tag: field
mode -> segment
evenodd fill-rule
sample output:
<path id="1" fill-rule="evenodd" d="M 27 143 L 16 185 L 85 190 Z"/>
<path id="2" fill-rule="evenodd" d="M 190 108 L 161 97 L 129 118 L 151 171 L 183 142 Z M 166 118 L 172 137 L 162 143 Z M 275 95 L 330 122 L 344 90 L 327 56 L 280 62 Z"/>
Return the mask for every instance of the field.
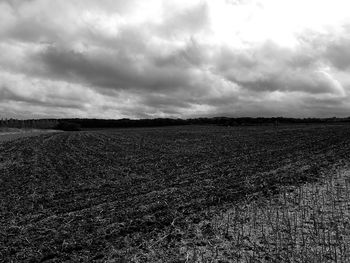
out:
<path id="1" fill-rule="evenodd" d="M 58 132 L 60 131 L 53 130 L 49 130 L 29 129 L 10 129 L 0 128 L 0 142 L 9 141 L 10 141 L 21 138 L 28 137 L 37 136 L 41 134 L 49 133 L 54 132 Z"/>
<path id="2" fill-rule="evenodd" d="M 349 201 L 347 188 L 350 178 L 347 168 L 350 154 L 350 125 L 296 125 L 275 127 L 235 127 L 193 126 L 107 130 L 53 133 L 0 142 L 0 257 L 6 262 L 326 262 L 347 262 L 349 251 L 347 246 L 350 235 L 350 221 L 347 215 Z"/>

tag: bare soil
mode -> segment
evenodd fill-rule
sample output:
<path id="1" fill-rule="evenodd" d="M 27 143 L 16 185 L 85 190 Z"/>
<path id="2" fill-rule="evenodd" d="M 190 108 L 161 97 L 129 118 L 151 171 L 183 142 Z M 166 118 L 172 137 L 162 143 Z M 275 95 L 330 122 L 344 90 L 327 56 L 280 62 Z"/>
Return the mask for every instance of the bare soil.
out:
<path id="1" fill-rule="evenodd" d="M 314 125 L 310 126 L 271 127 L 232 127 L 196 126 L 73 132 L 49 134 L 0 143 L 0 257 L 6 262 L 185 262 L 201 261 L 199 257 L 188 253 L 188 243 L 194 248 L 199 245 L 186 242 L 197 238 L 198 228 L 209 222 L 243 200 L 261 200 L 281 194 L 286 187 L 298 187 L 304 184 L 317 182 L 325 172 L 332 172 L 348 163 L 350 152 L 350 126 Z M 210 224 L 205 231 L 204 242 L 209 242 L 215 232 Z M 218 257 L 217 262 L 234 256 L 232 251 L 228 250 L 228 255 Z"/>

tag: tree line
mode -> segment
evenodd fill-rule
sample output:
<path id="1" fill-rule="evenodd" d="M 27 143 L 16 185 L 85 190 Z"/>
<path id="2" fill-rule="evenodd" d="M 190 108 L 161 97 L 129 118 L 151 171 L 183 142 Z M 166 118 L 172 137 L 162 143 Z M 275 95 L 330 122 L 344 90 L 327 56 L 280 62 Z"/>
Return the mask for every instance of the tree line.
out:
<path id="1" fill-rule="evenodd" d="M 350 123 L 350 117 L 344 118 L 294 118 L 276 117 L 270 118 L 256 117 L 258 118 L 248 117 L 233 118 L 227 117 L 215 117 L 211 118 L 201 118 L 179 119 L 166 118 L 146 119 L 87 119 L 78 118 L 54 119 L 31 119 L 27 120 L 9 119 L 0 119 L 0 127 L 19 128 L 44 129 L 78 130 L 82 129 L 105 128 L 116 128 L 139 127 L 156 127 L 163 126 L 186 125 L 210 125 L 233 126 L 270 125 L 279 126 L 277 125 L 296 124 L 305 124 L 322 123 L 326 124 L 333 123 Z"/>
<path id="2" fill-rule="evenodd" d="M 25 129 L 51 129 L 57 126 L 60 121 L 61 120 L 55 119 L 29 119 L 23 120 L 10 118 L 10 119 L 9 119 L 4 118 L 0 119 L 0 127 L 14 128 Z"/>

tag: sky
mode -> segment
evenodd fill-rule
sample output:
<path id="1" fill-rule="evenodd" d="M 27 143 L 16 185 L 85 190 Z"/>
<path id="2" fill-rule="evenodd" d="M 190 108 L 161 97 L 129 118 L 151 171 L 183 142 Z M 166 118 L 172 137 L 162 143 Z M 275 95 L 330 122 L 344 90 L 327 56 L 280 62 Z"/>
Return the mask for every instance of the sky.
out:
<path id="1" fill-rule="evenodd" d="M 350 2 L 345 0 L 148 0 L 0 0 L 0 118 L 59 118 L 63 117 L 102 118 L 155 118 L 162 117 L 181 118 L 221 116 L 242 117 L 271 117 L 275 116 L 296 117 L 341 117 L 350 116 L 350 14 Z"/>

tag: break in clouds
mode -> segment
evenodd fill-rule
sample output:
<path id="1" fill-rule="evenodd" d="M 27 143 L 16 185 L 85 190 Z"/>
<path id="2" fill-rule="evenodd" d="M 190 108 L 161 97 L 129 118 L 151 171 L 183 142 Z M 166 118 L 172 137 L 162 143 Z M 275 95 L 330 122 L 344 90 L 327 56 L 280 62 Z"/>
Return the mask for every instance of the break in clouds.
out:
<path id="1" fill-rule="evenodd" d="M 259 116 L 314 117 L 348 116 L 350 108 L 349 92 L 350 86 L 350 17 L 346 1 L 323 1 L 261 0 L 219 1 L 152 0 L 148 1 L 86 0 L 53 1 L 45 0 L 2 0 L 0 4 L 0 112 L 6 117 L 30 118 L 35 117 L 71 117 L 128 118 L 219 116 Z"/>

